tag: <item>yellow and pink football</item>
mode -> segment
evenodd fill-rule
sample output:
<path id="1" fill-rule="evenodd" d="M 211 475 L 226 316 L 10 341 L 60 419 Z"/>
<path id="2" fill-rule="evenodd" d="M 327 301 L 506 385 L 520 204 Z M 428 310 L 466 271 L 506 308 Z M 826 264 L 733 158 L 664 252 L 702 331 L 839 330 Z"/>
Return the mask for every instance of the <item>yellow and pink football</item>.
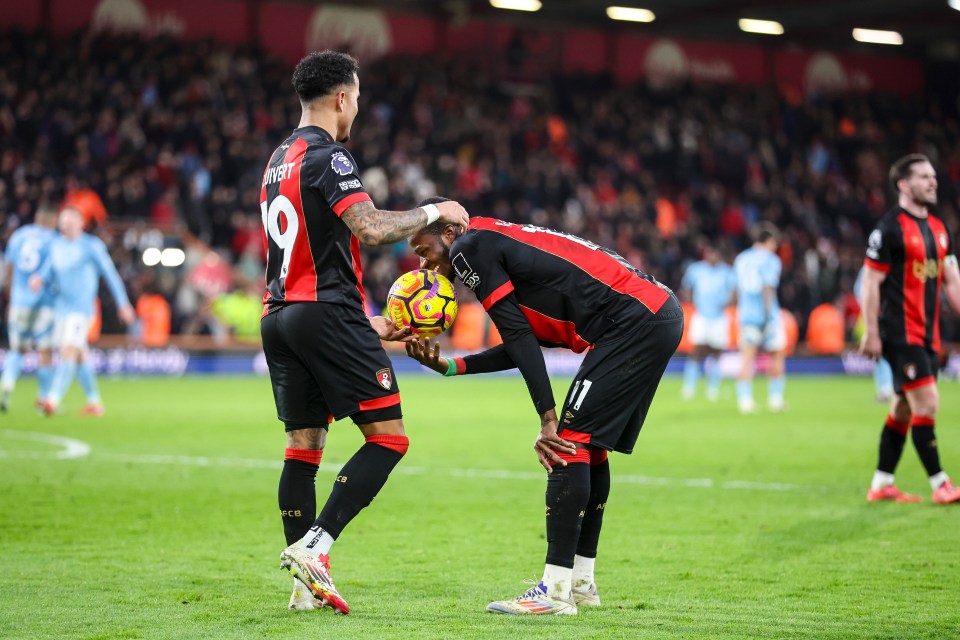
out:
<path id="1" fill-rule="evenodd" d="M 415 335 L 425 338 L 432 338 L 439 335 L 451 326 L 457 315 L 458 305 L 453 284 L 445 277 L 433 271 L 422 269 L 405 273 L 396 280 L 389 291 L 383 316 L 394 321 L 398 327 L 410 327 Z"/>

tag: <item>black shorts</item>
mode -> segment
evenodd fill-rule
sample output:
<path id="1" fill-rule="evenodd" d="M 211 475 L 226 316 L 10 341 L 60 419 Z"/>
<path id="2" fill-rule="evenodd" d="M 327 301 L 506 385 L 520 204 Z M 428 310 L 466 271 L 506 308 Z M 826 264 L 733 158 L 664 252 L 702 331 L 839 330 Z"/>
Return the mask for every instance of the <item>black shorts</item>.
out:
<path id="1" fill-rule="evenodd" d="M 896 394 L 900 394 L 936 381 L 938 376 L 939 366 L 939 357 L 937 353 L 922 346 L 904 345 L 891 345 L 883 344 L 882 354 L 891 366 Z"/>
<path id="2" fill-rule="evenodd" d="M 585 357 L 572 384 L 559 417 L 562 438 L 597 448 L 629 454 L 633 449 L 660 381 L 670 359 L 679 345 L 683 332 L 683 312 L 675 297 L 671 297 L 656 315 L 638 327 L 631 326 L 598 341 Z"/>
<path id="3" fill-rule="evenodd" d="M 278 417 L 286 426 L 287 431 L 305 428 L 325 427 L 333 420 L 350 416 L 357 425 L 401 418 L 400 394 L 391 363 L 377 335 L 361 311 L 343 305 L 315 302 L 282 304 L 261 319 L 261 332 L 264 352 L 271 379 Z"/>

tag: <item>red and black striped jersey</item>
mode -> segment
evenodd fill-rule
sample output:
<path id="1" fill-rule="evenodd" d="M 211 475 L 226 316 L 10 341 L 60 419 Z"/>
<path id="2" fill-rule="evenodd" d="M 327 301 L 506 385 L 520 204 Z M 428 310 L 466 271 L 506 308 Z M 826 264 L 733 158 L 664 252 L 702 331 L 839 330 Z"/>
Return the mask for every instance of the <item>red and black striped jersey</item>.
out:
<path id="1" fill-rule="evenodd" d="M 352 204 L 370 199 L 359 179 L 356 164 L 351 155 L 322 128 L 307 126 L 295 130 L 274 152 L 264 173 L 260 198 L 264 243 L 267 255 L 265 304 L 289 302 L 320 301 L 350 305 L 362 309 L 364 297 L 359 242 L 339 216 Z"/>
<path id="2" fill-rule="evenodd" d="M 622 322 L 636 322 L 656 314 L 672 293 L 652 277 L 641 272 L 613 251 L 572 235 L 531 225 L 518 225 L 490 218 L 476 217 L 471 219 L 468 231 L 455 241 L 450 250 L 451 262 L 458 278 L 470 287 L 487 311 L 512 292 L 534 335 L 542 346 L 562 346 L 577 352 L 585 351 L 610 328 Z"/>
<path id="3" fill-rule="evenodd" d="M 941 286 L 945 258 L 956 255 L 952 236 L 940 219 L 931 214 L 924 218 L 919 218 L 898 207 L 884 216 L 869 237 L 865 262 L 865 266 L 888 274 L 880 289 L 880 306 L 879 327 L 881 340 L 886 344 L 921 346 L 937 352 L 940 348 L 940 333 L 939 322 Z"/>

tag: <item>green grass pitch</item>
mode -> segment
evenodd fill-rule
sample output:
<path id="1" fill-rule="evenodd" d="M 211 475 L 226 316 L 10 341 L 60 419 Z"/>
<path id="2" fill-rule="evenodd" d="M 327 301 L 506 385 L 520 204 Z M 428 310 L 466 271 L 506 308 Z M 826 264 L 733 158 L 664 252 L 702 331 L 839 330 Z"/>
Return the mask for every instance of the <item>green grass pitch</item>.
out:
<path id="1" fill-rule="evenodd" d="M 284 440 L 266 378 L 102 380 L 107 416 L 81 419 L 79 391 L 66 398 L 67 415 L 43 419 L 31 407 L 34 379 L 22 380 L 11 412 L 0 417 L 0 633 L 1 638 L 757 638 L 960 638 L 960 508 L 932 506 L 928 482 L 909 442 L 897 477 L 900 487 L 924 496 L 922 505 L 868 504 L 864 501 L 885 408 L 874 403 L 869 379 L 788 378 L 788 414 L 739 417 L 728 381 L 721 403 L 679 400 L 679 378 L 665 378 L 633 456 L 611 455 L 613 482 L 596 569 L 603 607 L 569 618 L 513 618 L 484 612 L 487 601 L 519 595 L 542 570 L 545 550 L 543 511 L 544 479 L 531 448 L 539 424 L 520 378 L 405 377 L 401 379 L 410 451 L 375 502 L 354 521 L 334 548 L 332 574 L 353 611 L 346 617 L 323 612 L 287 612 L 291 578 L 277 567 L 283 540 L 275 500 Z M 945 468 L 960 477 L 960 394 L 954 381 L 943 381 L 938 433 Z M 318 481 L 319 501 L 325 499 L 337 471 L 362 441 L 350 420 L 333 424 Z M 88 452 L 66 449 L 46 436 L 71 438 L 90 447 Z M 567 381 L 557 380 L 556 397 L 562 399 Z"/>

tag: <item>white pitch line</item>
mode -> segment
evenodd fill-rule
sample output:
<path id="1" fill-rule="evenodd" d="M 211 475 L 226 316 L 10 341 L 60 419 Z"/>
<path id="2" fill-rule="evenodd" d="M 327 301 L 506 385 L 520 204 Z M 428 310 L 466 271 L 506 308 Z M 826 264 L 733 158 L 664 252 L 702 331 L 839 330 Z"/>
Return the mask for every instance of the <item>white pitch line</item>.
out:
<path id="1" fill-rule="evenodd" d="M 0 458 L 11 458 L 52 459 L 63 460 L 81 458 L 88 456 L 91 450 L 90 445 L 82 441 L 70 438 L 42 433 L 5 430 L 0 431 L 0 437 L 38 442 L 61 447 L 61 450 L 52 452 L 8 451 L 0 450 Z"/>
<path id="2" fill-rule="evenodd" d="M 127 464 L 147 464 L 210 467 L 224 467 L 280 470 L 283 463 L 279 460 L 158 454 L 91 453 L 91 446 L 83 441 L 49 434 L 5 430 L 0 432 L 0 436 L 60 446 L 61 450 L 50 452 L 18 451 L 0 451 L 0 458 L 50 459 L 65 460 L 82 458 Z M 693 488 L 791 492 L 811 492 L 828 493 L 835 489 L 825 486 L 733 480 L 718 481 L 708 478 L 671 478 L 614 474 L 612 482 L 652 486 L 673 486 Z M 492 469 L 444 469 L 404 466 L 396 467 L 395 473 L 414 476 L 429 475 L 440 475 L 452 478 L 482 479 L 516 481 L 543 481 L 546 473 L 534 471 L 516 471 Z M 319 471 L 337 473 L 343 465 L 327 463 L 321 463 Z"/>
<path id="3" fill-rule="evenodd" d="M 615 484 L 620 483 L 654 486 L 676 486 L 694 488 L 746 490 L 786 492 L 812 492 L 827 493 L 833 491 L 832 487 L 781 483 L 766 483 L 740 480 L 718 481 L 707 478 L 696 479 L 672 478 L 614 474 L 612 479 Z M 153 454 L 143 455 L 98 453 L 93 458 L 131 464 L 160 464 L 208 467 L 213 466 L 272 469 L 278 470 L 282 468 L 282 462 L 273 460 Z M 453 478 L 472 478 L 515 481 L 531 480 L 544 481 L 545 472 L 499 470 L 495 469 L 445 469 L 402 466 L 395 468 L 395 474 L 418 476 L 423 475 L 442 475 Z M 343 465 L 321 463 L 319 471 L 334 473 L 339 472 Z"/>

